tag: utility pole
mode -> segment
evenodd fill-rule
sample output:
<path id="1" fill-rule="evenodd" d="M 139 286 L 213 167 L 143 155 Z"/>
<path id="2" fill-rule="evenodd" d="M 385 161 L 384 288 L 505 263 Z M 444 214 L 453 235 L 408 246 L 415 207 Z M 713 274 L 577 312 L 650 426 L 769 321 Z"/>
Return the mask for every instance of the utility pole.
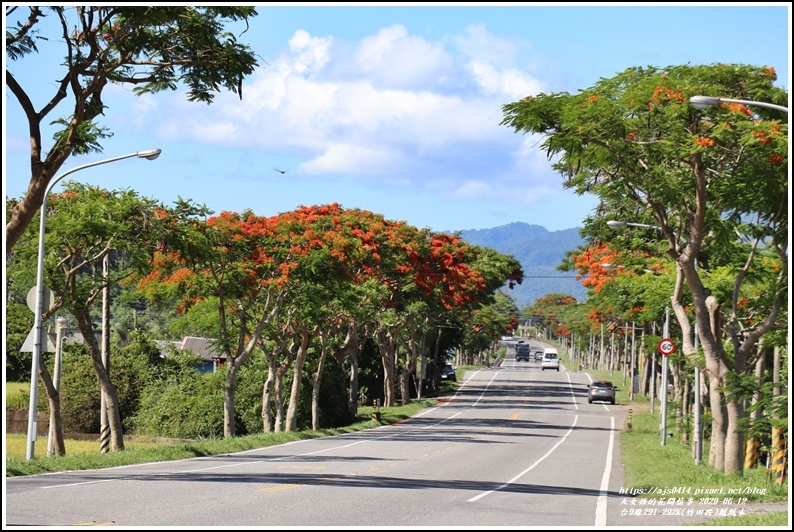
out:
<path id="1" fill-rule="evenodd" d="M 703 430 L 702 423 L 702 411 L 703 407 L 701 395 L 701 373 L 699 368 L 696 364 L 695 369 L 694 395 L 695 399 L 694 428 L 694 437 L 695 451 L 694 462 L 698 465 L 702 463 Z M 697 356 L 698 348 L 698 326 L 695 322 L 694 333 L 694 341 L 695 353 Z"/>
<path id="2" fill-rule="evenodd" d="M 668 367 L 668 357 L 663 355 L 662 365 L 661 402 L 661 445 L 666 446 L 667 430 L 667 389 L 668 385 L 667 381 Z M 665 307 L 665 318 L 663 334 L 663 338 L 669 338 L 669 307 Z"/>
<path id="3" fill-rule="evenodd" d="M 631 350 L 630 377 L 630 400 L 634 401 L 635 369 L 636 357 L 635 334 L 635 322 L 632 322 Z"/>
<path id="4" fill-rule="evenodd" d="M 102 314 L 102 362 L 106 373 L 110 374 L 109 361 L 109 288 L 108 284 L 109 268 L 109 254 L 106 254 L 103 259 L 103 278 L 104 284 L 103 291 Z M 106 453 L 109 451 L 110 441 L 110 429 L 107 414 L 107 407 L 105 393 L 100 387 L 101 400 L 100 421 L 100 453 Z"/>

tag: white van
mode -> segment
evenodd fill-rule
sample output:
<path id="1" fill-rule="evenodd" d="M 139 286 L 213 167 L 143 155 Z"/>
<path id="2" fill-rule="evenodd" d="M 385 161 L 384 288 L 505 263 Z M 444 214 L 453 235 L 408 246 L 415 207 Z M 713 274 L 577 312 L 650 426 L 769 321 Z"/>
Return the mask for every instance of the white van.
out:
<path id="1" fill-rule="evenodd" d="M 558 354 L 555 348 L 546 347 L 544 350 L 543 357 L 541 363 L 541 369 L 545 371 L 545 369 L 556 369 L 558 372 L 560 368 Z"/>

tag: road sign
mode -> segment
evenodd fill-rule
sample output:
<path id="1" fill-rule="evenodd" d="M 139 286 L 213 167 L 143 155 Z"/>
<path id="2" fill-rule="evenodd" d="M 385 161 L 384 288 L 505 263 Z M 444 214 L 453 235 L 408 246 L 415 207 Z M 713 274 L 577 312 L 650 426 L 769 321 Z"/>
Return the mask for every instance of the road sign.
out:
<path id="1" fill-rule="evenodd" d="M 44 352 L 54 353 L 56 350 L 54 342 L 54 337 L 50 336 L 48 333 L 42 332 L 42 336 L 47 337 L 42 339 L 43 343 L 41 347 L 41 351 Z M 29 333 L 20 350 L 20 352 L 34 352 L 35 334 L 36 328 L 33 328 Z"/>
<path id="2" fill-rule="evenodd" d="M 54 298 L 51 297 L 51 292 L 48 287 L 44 286 L 42 292 L 42 313 L 52 309 L 54 302 Z M 27 294 L 26 301 L 29 308 L 36 314 L 35 302 L 36 304 L 36 292 L 37 286 L 33 286 Z"/>
<path id="3" fill-rule="evenodd" d="M 676 351 L 676 347 L 675 343 L 670 338 L 664 338 L 658 342 L 658 351 L 664 356 L 668 356 Z"/>

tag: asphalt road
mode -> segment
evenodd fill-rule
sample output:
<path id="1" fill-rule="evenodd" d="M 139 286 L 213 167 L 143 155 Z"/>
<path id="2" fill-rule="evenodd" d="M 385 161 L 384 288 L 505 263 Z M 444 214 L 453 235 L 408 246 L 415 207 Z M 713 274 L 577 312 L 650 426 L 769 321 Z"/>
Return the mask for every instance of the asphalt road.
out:
<path id="1" fill-rule="evenodd" d="M 406 421 L 352 434 L 309 440 L 226 455 L 98 470 L 6 478 L 4 527 L 99 525 L 127 527 L 248 527 L 281 529 L 293 527 L 475 527 L 527 527 L 672 526 L 687 520 L 680 515 L 663 515 L 661 506 L 643 514 L 625 491 L 619 453 L 619 436 L 628 407 L 586 403 L 588 375 L 563 368 L 560 372 L 541 372 L 539 362 L 517 362 L 509 355 L 501 367 L 468 372 L 454 396 Z"/>

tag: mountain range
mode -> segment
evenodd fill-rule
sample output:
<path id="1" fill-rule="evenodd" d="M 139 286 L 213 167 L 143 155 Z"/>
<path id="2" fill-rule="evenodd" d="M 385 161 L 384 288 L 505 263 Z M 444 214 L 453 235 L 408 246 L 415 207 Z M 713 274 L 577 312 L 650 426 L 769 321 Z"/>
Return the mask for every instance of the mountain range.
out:
<path id="1" fill-rule="evenodd" d="M 489 229 L 457 231 L 461 238 L 474 245 L 491 248 L 505 255 L 511 255 L 521 263 L 525 276 L 524 281 L 512 289 L 507 288 L 506 292 L 513 297 L 519 309 L 532 305 L 540 298 L 551 293 L 558 293 L 570 295 L 581 301 L 586 300 L 586 289 L 575 278 L 575 272 L 564 272 L 556 269 L 562 262 L 568 252 L 574 250 L 585 242 L 579 235 L 580 228 L 575 228 L 557 231 L 549 231 L 541 226 L 518 222 Z"/>

